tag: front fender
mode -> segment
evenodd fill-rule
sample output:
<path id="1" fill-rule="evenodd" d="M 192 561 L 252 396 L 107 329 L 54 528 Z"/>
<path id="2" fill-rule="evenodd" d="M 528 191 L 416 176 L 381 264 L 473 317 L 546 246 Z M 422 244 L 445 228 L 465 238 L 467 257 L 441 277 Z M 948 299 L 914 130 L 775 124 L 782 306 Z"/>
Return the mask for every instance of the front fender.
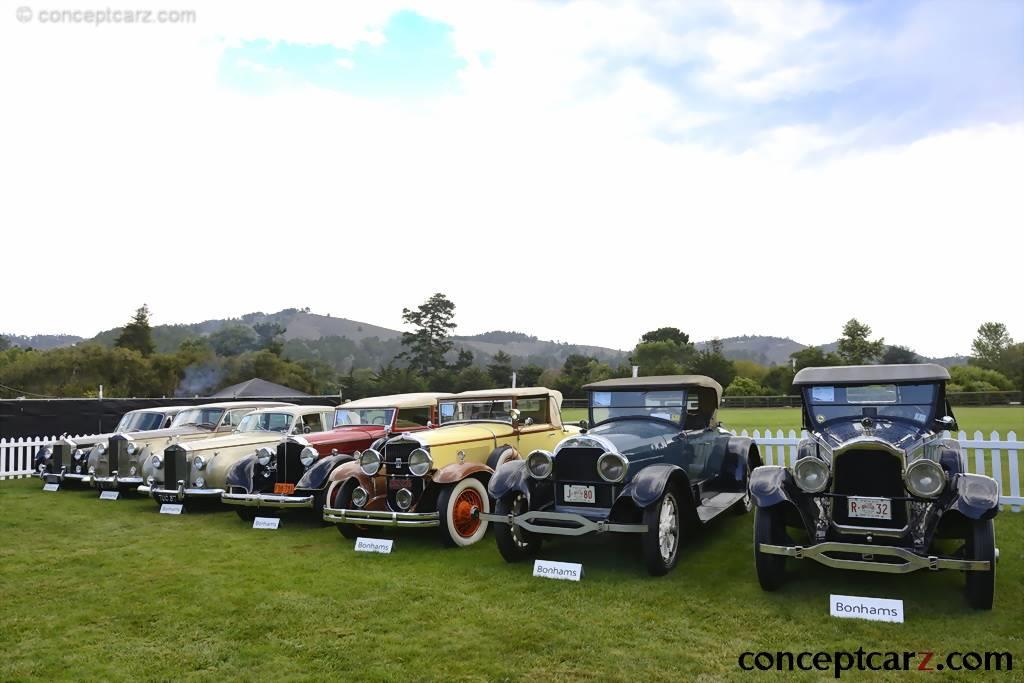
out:
<path id="1" fill-rule="evenodd" d="M 313 490 L 320 490 L 325 488 L 332 478 L 332 473 L 341 466 L 348 463 L 354 463 L 355 459 L 352 455 L 344 454 L 338 454 L 321 458 L 311 465 L 296 484 L 296 489 Z"/>
<path id="2" fill-rule="evenodd" d="M 688 500 L 690 493 L 690 485 L 688 477 L 683 469 L 675 465 L 665 464 L 658 464 L 643 468 L 636 475 L 624 488 L 620 494 L 618 500 L 628 497 L 632 498 L 637 507 L 645 508 L 656 501 L 663 493 L 670 480 L 679 478 L 681 486 L 685 488 L 684 492 Z"/>
<path id="3" fill-rule="evenodd" d="M 488 485 L 488 490 L 491 497 L 497 501 L 509 493 L 517 490 L 529 496 L 528 480 L 530 479 L 524 460 L 512 460 L 499 467 L 492 476 Z"/>
<path id="4" fill-rule="evenodd" d="M 753 470 L 750 477 L 749 490 L 755 506 L 765 508 L 772 507 L 783 502 L 795 503 L 790 495 L 788 487 L 791 482 L 791 474 L 786 467 L 774 465 L 763 465 Z"/>
<path id="5" fill-rule="evenodd" d="M 985 520 L 993 518 L 998 512 L 1000 495 L 999 484 L 992 478 L 984 475 L 972 474 L 961 474 L 956 477 L 955 486 L 955 493 L 956 497 L 951 507 L 970 519 L 975 520 Z"/>
<path id="6" fill-rule="evenodd" d="M 756 443 L 750 437 L 733 436 L 728 439 L 726 447 L 726 456 L 720 476 L 729 481 L 743 486 L 747 479 L 747 471 L 752 471 L 762 464 Z"/>
<path id="7" fill-rule="evenodd" d="M 255 465 L 257 461 L 255 453 L 242 459 L 233 464 L 229 469 L 225 478 L 225 488 L 230 489 L 234 487 L 242 488 L 247 493 L 253 492 L 253 478 Z"/>
<path id="8" fill-rule="evenodd" d="M 455 483 L 475 474 L 482 473 L 489 477 L 494 472 L 484 464 L 463 462 L 465 463 L 453 463 L 435 471 L 431 476 L 432 482 L 442 485 Z"/>

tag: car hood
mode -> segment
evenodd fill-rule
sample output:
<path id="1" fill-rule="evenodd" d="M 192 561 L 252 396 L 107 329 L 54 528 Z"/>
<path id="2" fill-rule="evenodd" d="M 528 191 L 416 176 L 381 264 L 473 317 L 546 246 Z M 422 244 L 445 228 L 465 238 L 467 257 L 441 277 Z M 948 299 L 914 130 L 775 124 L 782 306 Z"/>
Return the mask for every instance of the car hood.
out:
<path id="1" fill-rule="evenodd" d="M 583 445 L 582 440 L 588 437 L 596 437 L 595 441 L 606 441 L 611 443 L 617 452 L 625 456 L 650 453 L 653 448 L 662 448 L 681 432 L 680 427 L 656 420 L 636 419 L 610 421 L 599 425 L 576 437 L 577 442 L 574 446 Z"/>
<path id="2" fill-rule="evenodd" d="M 362 426 L 347 426 L 333 429 L 329 431 L 303 435 L 301 436 L 310 444 L 316 446 L 331 446 L 355 442 L 372 441 L 384 435 L 384 427 Z"/>
<path id="3" fill-rule="evenodd" d="M 242 433 L 235 432 L 221 436 L 191 441 L 182 445 L 187 451 L 190 457 L 197 452 L 249 446 L 255 447 L 279 443 L 285 438 L 284 434 L 277 432 L 248 432 Z"/>
<path id="4" fill-rule="evenodd" d="M 914 427 L 904 422 L 892 421 L 887 423 L 883 418 L 879 418 L 873 429 L 865 429 L 859 419 L 843 420 L 838 420 L 827 425 L 820 429 L 820 433 L 825 439 L 825 443 L 834 449 L 841 447 L 851 442 L 859 441 L 868 438 L 887 443 L 894 448 L 905 450 L 931 432 L 922 428 Z"/>

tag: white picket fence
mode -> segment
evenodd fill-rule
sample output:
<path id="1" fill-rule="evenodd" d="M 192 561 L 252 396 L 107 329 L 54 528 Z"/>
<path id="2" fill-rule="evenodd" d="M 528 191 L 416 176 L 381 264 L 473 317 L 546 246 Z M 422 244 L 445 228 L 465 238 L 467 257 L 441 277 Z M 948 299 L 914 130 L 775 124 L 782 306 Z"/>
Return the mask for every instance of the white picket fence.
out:
<path id="1" fill-rule="evenodd" d="M 1009 506 L 1016 513 L 1023 505 L 1020 457 L 1020 452 L 1024 450 L 1024 442 L 1019 441 L 1015 432 L 1010 431 L 1004 441 L 998 432 L 992 432 L 987 440 L 979 430 L 970 439 L 962 430 L 957 437 L 962 447 L 963 465 L 967 471 L 992 476 L 1000 484 L 1001 504 Z M 42 447 L 56 443 L 60 437 L 36 437 L 11 440 L 0 440 L 0 479 L 25 477 L 31 475 L 34 454 Z M 739 435 L 752 437 L 759 446 L 764 464 L 794 464 L 797 453 L 797 445 L 802 435 L 793 430 L 788 431 L 767 429 L 750 432 L 743 430 Z M 72 440 L 88 437 L 76 435 Z"/>

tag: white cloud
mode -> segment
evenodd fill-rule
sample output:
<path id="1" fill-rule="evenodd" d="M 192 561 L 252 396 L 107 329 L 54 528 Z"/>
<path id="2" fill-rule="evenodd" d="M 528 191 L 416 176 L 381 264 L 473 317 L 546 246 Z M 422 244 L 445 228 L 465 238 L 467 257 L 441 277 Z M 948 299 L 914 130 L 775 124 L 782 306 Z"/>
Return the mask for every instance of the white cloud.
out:
<path id="1" fill-rule="evenodd" d="M 329 39 L 338 24 L 341 43 L 377 34 L 388 13 L 344 15 L 351 3 L 316 5 L 326 15 L 261 9 L 237 26 L 231 11 L 220 10 L 210 26 L 201 7 L 197 26 L 122 29 L 0 25 L 0 60 L 25 66 L 0 72 L 0 93 L 23 106 L 0 109 L 0 185 L 6 189 L 0 217 L 8 259 L 6 281 L 31 283 L 24 296 L 4 296 L 0 324 L 14 332 L 91 332 L 120 323 L 145 300 L 161 322 L 180 322 L 293 306 L 398 327 L 401 309 L 442 290 L 456 300 L 461 332 L 516 328 L 546 338 L 627 347 L 646 329 L 672 323 L 700 338 L 747 333 L 791 335 L 807 343 L 832 340 L 848 317 L 859 316 L 888 339 L 933 355 L 965 351 L 979 321 L 1002 320 L 1024 337 L 1018 278 L 1021 213 L 1014 183 L 1024 169 L 1024 126 L 1017 124 L 958 130 L 902 146 L 848 153 L 809 167 L 806 156 L 842 141 L 817 126 L 767 128 L 753 148 L 738 154 L 689 142 L 665 142 L 656 132 L 685 132 L 717 116 L 628 67 L 603 80 L 596 48 L 636 55 L 646 40 L 653 51 L 674 58 L 663 26 L 639 10 L 599 6 L 447 5 L 433 14 L 455 22 L 454 40 L 470 59 L 462 93 L 419 104 L 373 101 L 301 86 L 269 96 L 246 96 L 218 88 L 217 61 L 225 43 L 260 37 L 316 42 Z M 797 28 L 768 26 L 769 33 L 817 26 L 813 15 Z M 495 55 L 489 68 L 477 58 L 485 49 Z M 733 78 L 748 85 L 750 71 L 737 69 Z"/>

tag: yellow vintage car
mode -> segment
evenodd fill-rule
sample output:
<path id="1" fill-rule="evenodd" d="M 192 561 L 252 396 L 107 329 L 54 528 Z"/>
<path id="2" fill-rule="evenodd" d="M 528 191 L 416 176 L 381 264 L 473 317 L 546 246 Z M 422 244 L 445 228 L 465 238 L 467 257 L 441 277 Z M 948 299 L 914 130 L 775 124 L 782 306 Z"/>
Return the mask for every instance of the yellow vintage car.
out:
<path id="1" fill-rule="evenodd" d="M 502 463 L 538 449 L 550 450 L 565 437 L 578 433 L 579 428 L 563 425 L 560 417 L 561 393 L 544 387 L 464 392 L 438 402 L 439 427 L 433 430 L 402 434 L 376 441 L 372 447 L 358 454 L 357 460 L 340 466 L 332 473 L 323 520 L 337 524 L 342 535 L 353 539 L 370 526 L 414 527 L 438 527 L 443 544 L 464 547 L 481 539 L 488 525 L 479 515 L 491 511 L 486 486 L 495 469 Z"/>

